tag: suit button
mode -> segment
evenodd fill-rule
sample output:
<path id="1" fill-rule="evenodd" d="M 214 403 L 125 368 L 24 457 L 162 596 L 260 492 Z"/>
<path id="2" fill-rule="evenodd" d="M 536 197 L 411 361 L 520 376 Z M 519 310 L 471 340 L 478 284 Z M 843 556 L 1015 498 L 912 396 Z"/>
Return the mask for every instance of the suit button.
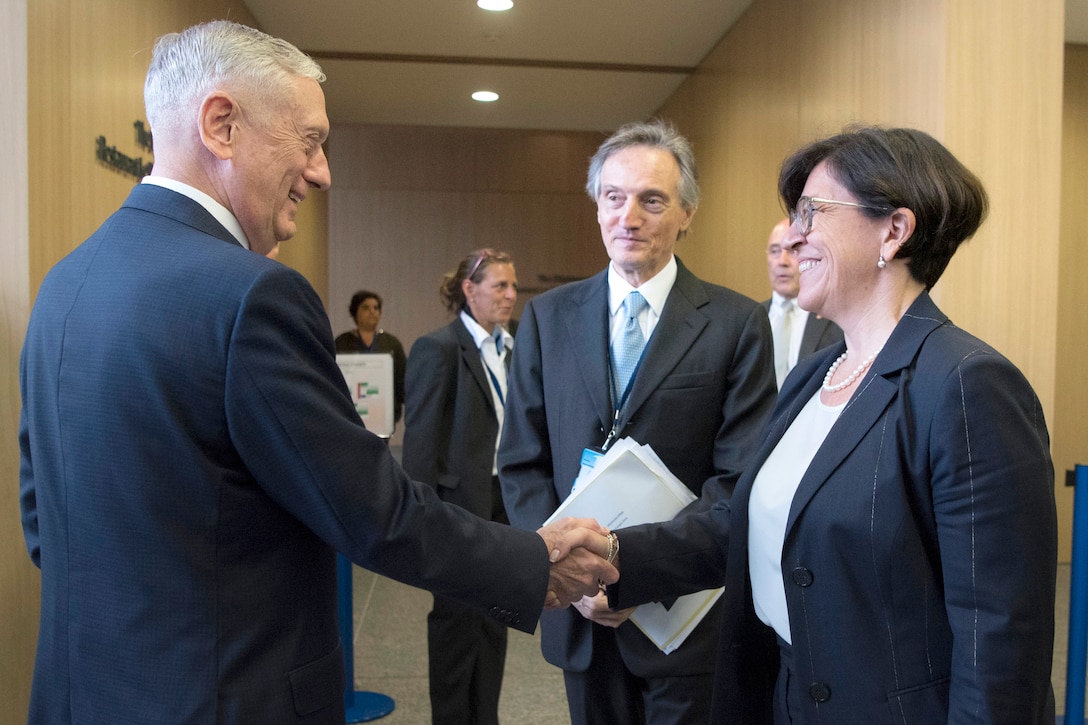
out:
<path id="1" fill-rule="evenodd" d="M 809 688 L 809 694 L 812 700 L 817 703 L 822 703 L 828 701 L 830 697 L 830 689 L 825 683 L 812 683 Z"/>
<path id="2" fill-rule="evenodd" d="M 796 567 L 791 573 L 794 583 L 802 587 L 809 587 L 813 582 L 813 576 L 811 571 L 804 567 Z"/>

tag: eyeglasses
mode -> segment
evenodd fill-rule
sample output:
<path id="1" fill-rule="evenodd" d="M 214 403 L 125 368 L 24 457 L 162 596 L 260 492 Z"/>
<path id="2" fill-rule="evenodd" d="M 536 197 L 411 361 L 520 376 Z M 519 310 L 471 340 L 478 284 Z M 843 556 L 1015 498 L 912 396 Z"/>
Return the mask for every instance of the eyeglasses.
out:
<path id="1" fill-rule="evenodd" d="M 814 214 L 818 210 L 814 204 L 830 204 L 877 210 L 884 208 L 847 201 L 826 199 L 814 197 L 802 196 L 798 201 L 796 208 L 790 212 L 790 222 L 798 226 L 798 231 L 804 236 L 811 232 Z"/>

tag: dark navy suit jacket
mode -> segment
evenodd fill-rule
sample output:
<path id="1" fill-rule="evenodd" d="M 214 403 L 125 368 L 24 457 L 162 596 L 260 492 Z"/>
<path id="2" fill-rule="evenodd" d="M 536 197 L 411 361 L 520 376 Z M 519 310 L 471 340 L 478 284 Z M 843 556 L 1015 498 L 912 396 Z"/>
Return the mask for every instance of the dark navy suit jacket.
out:
<path id="1" fill-rule="evenodd" d="M 492 517 L 492 473 L 495 460 L 495 446 L 499 431 L 491 383 L 472 335 L 459 317 L 449 324 L 418 339 L 412 346 L 406 381 L 406 414 L 402 458 L 405 469 L 412 477 L 436 488 L 442 498 L 485 518 Z"/>
<path id="2" fill-rule="evenodd" d="M 726 488 L 736 481 L 751 459 L 775 398 L 770 329 L 767 316 L 758 303 L 733 291 L 700 281 L 678 260 L 677 277 L 647 347 L 619 425 L 620 434 L 652 447 L 667 467 L 698 496 L 708 478 L 720 475 Z M 601 445 L 614 420 L 609 381 L 608 282 L 606 269 L 591 278 L 559 287 L 529 301 L 521 318 L 510 379 L 510 393 L 499 456 L 500 479 L 511 524 L 530 530 L 537 528 L 569 494 L 585 447 Z M 680 648 L 666 656 L 629 621 L 617 628 L 617 640 L 628 670 L 641 677 L 705 674 L 713 671 L 720 608 L 715 607 Z M 569 671 L 586 671 L 592 659 L 592 623 L 572 608 L 544 614 L 542 618 L 542 647 L 546 660 Z"/>
<path id="3" fill-rule="evenodd" d="M 912 304 L 836 422 L 801 480 L 788 518 L 781 563 L 796 666 L 791 686 L 802 689 L 803 723 L 1001 723 L 1019 725 L 1054 721 L 1051 676 L 1056 555 L 1056 519 L 1048 435 L 1039 401 L 1022 374 L 993 348 L 956 328 L 924 293 Z M 775 634 L 755 618 L 747 572 L 748 502 L 756 473 L 806 402 L 818 392 L 826 369 L 844 348 L 840 344 L 800 362 L 787 380 L 755 461 L 739 482 L 732 500 L 665 525 L 621 530 L 621 580 L 610 592 L 610 604 L 622 606 L 725 583 L 725 611 L 714 722 L 769 723 L 778 656 Z"/>
<path id="4" fill-rule="evenodd" d="M 508 623 L 531 632 L 546 595 L 548 561 L 539 537 L 478 519 L 440 502 L 429 487 L 412 483 L 394 461 L 385 443 L 364 430 L 335 361 L 330 326 L 318 296 L 297 272 L 242 248 L 208 212 L 182 194 L 141 184 L 95 234 L 54 267 L 42 284 L 29 324 L 21 365 L 20 494 L 23 527 L 30 556 L 41 567 L 43 608 L 29 722 L 344 723 L 344 675 L 337 631 L 335 551 L 378 573 L 478 605 Z"/>

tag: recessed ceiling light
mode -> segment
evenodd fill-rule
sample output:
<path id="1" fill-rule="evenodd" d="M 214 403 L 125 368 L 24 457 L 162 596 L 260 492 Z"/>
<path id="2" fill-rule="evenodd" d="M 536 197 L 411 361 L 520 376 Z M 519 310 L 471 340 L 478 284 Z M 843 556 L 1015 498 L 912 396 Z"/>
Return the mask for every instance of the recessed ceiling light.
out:
<path id="1" fill-rule="evenodd" d="M 481 102 L 493 102 L 498 100 L 499 96 L 497 93 L 490 91 L 478 91 L 473 93 L 471 97 L 475 100 Z M 482 2 L 485 0 L 479 0 Z"/>
<path id="2" fill-rule="evenodd" d="M 511 9 L 514 6 L 512 0 L 477 0 L 477 5 L 482 9 L 492 11 L 503 11 Z"/>

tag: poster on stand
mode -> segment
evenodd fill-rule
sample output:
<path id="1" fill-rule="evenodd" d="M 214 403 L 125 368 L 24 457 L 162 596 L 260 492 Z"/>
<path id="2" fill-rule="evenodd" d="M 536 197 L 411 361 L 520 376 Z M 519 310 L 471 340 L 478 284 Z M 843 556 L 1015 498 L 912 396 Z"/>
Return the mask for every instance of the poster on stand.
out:
<path id="1" fill-rule="evenodd" d="M 343 374 L 356 409 L 367 429 L 379 436 L 388 439 L 394 433 L 394 406 L 395 402 L 393 382 L 393 356 L 387 353 L 377 353 L 365 354 L 336 354 L 336 360 Z"/>

